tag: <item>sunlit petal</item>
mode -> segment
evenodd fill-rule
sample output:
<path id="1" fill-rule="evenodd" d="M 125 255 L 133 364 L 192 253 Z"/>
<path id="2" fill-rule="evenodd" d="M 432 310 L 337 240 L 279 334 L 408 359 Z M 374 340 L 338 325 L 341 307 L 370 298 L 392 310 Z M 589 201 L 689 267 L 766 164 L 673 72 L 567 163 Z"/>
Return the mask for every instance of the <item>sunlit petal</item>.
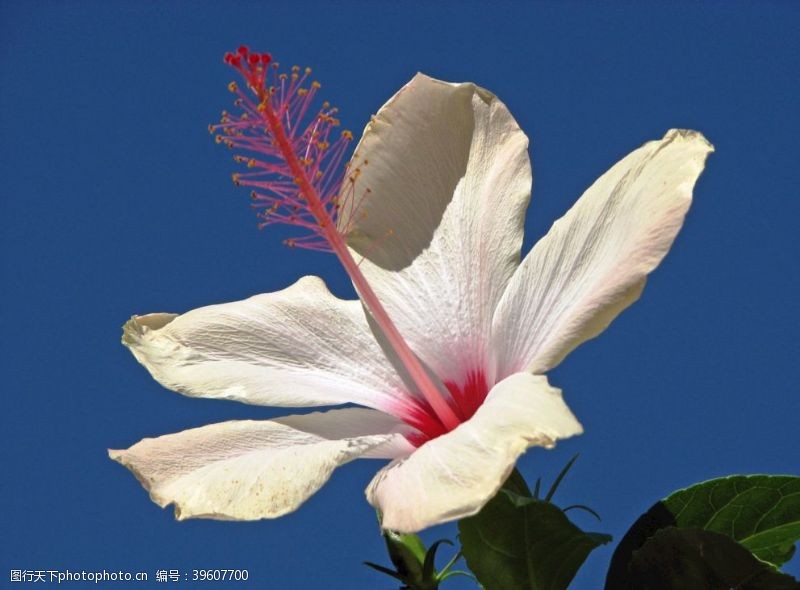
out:
<path id="1" fill-rule="evenodd" d="M 666 254 L 682 224 L 692 199 L 693 188 L 708 155 L 714 149 L 701 134 L 693 131 L 671 130 L 661 140 L 649 142 L 620 161 L 592 185 L 566 215 L 555 223 L 547 235 L 535 245 L 510 282 L 497 310 L 493 325 L 493 348 L 500 366 L 499 376 L 526 369 L 538 373 L 545 372 L 558 364 L 576 346 L 600 333 L 625 308 L 637 299 L 644 286 L 647 274 L 655 268 Z"/>
<path id="2" fill-rule="evenodd" d="M 190 396 L 231 399 L 251 404 L 296 407 L 341 404 L 351 402 L 374 408 L 392 410 L 405 396 L 405 386 L 369 330 L 360 301 L 343 301 L 332 295 L 317 277 L 304 277 L 289 288 L 278 292 L 260 295 L 241 301 L 199 308 L 182 315 L 156 314 L 135 317 L 126 324 L 123 341 L 161 385 Z"/>
<path id="3" fill-rule="evenodd" d="M 392 418 L 373 410 L 351 408 L 264 421 L 230 421 L 141 441 L 128 449 L 109 451 L 110 456 L 131 470 L 150 493 L 151 499 L 162 507 L 174 504 L 177 519 L 197 517 L 230 520 L 251 520 L 277 517 L 295 510 L 327 481 L 335 468 L 358 457 L 391 458 L 406 455 L 412 449 L 400 432 L 407 428 Z"/>
<path id="4" fill-rule="evenodd" d="M 393 462 L 378 473 L 367 489 L 368 501 L 382 513 L 382 527 L 410 533 L 433 525 L 475 514 L 494 495 L 511 472 L 518 457 L 530 446 L 552 447 L 557 440 L 580 434 L 582 428 L 562 399 L 560 390 L 550 386 L 544 376 L 520 373 L 511 376 L 496 385 L 473 417 L 453 431 L 424 444 L 410 456 Z"/>
<path id="5" fill-rule="evenodd" d="M 530 197 L 531 173 L 527 151 L 528 141 L 503 103 L 489 92 L 470 83 L 450 84 L 419 74 L 386 103 L 368 125 L 354 157 L 352 192 L 343 201 L 340 224 L 349 232 L 348 243 L 364 259 L 361 268 L 408 343 L 442 380 L 462 384 L 467 371 L 484 369 L 492 312 L 519 261 L 525 209 Z"/>

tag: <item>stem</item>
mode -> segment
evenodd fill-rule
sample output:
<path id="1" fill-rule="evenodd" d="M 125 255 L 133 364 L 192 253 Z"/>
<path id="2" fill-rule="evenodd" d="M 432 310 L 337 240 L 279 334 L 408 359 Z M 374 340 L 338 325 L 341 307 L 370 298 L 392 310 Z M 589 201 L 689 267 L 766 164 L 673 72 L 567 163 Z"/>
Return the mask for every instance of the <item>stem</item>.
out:
<path id="1" fill-rule="evenodd" d="M 460 421 L 394 324 L 353 258 L 342 235 L 338 231 L 332 218 L 321 202 L 270 104 L 266 92 L 262 89 L 257 90 L 268 124 L 289 167 L 324 235 L 347 272 L 360 296 L 413 381 L 433 410 L 437 417 L 448 431 L 459 425 Z"/>

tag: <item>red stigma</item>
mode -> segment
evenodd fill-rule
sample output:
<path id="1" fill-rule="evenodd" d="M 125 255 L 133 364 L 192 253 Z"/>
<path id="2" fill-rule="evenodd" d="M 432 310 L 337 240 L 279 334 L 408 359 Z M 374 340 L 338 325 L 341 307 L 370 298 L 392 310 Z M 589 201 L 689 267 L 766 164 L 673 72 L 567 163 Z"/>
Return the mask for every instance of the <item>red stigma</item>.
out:
<path id="1" fill-rule="evenodd" d="M 220 124 L 211 126 L 212 133 L 217 133 L 216 140 L 237 151 L 235 161 L 246 166 L 248 170 L 234 175 L 236 185 L 251 187 L 252 206 L 257 209 L 261 227 L 274 223 L 293 225 L 309 231 L 310 235 L 286 241 L 287 245 L 322 250 L 331 250 L 326 240 L 322 239 L 323 225 L 334 222 L 339 214 L 338 206 L 345 177 L 345 154 L 353 134 L 336 130 L 340 123 L 335 115 L 338 110 L 325 103 L 315 109 L 313 103 L 321 84 L 310 79 L 311 68 L 292 67 L 288 72 L 281 72 L 269 53 L 256 53 L 241 45 L 235 53 L 227 52 L 223 61 L 237 71 L 246 83 L 245 89 L 232 82 L 228 88 L 238 96 L 235 104 L 240 110 L 238 115 L 224 113 Z M 299 166 L 315 194 L 310 197 L 301 189 L 293 166 Z M 353 190 L 352 183 L 347 183 L 346 190 Z M 293 156 L 287 159 L 287 150 Z"/>

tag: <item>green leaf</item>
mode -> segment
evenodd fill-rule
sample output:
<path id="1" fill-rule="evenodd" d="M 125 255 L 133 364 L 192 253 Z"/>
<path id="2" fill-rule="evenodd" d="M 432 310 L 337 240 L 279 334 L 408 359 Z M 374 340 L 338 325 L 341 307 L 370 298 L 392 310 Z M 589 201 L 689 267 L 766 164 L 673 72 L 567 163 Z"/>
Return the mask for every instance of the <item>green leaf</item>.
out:
<path id="1" fill-rule="evenodd" d="M 593 549 L 610 541 L 611 536 L 584 532 L 570 522 L 562 510 L 548 502 L 525 496 L 504 489 L 475 516 L 460 520 L 459 528 L 463 554 L 469 567 L 486 590 L 562 590 L 566 588 L 585 559 Z"/>
<path id="2" fill-rule="evenodd" d="M 676 516 L 677 527 L 693 527 L 724 534 L 737 541 L 761 559 L 779 566 L 791 558 L 795 550 L 794 543 L 800 539 L 800 477 L 784 476 L 755 475 L 751 476 L 735 476 L 711 480 L 674 493 L 664 500 L 667 509 Z"/>
<path id="3" fill-rule="evenodd" d="M 683 590 L 697 588 L 709 590 L 798 590 L 799 584 L 791 577 L 774 570 L 772 566 L 756 558 L 745 548 L 724 534 L 689 528 L 666 527 L 659 530 L 633 553 L 625 588 L 634 588 L 638 590 Z"/>
<path id="4" fill-rule="evenodd" d="M 792 476 L 753 475 L 749 476 L 734 476 L 707 481 L 676 492 L 654 505 L 634 523 L 619 544 L 612 558 L 606 582 L 606 590 L 641 587 L 629 580 L 634 554 L 661 530 L 666 528 L 691 529 L 724 535 L 773 568 L 785 563 L 795 552 L 794 544 L 800 537 L 800 478 Z"/>
<path id="5" fill-rule="evenodd" d="M 521 496 L 529 497 L 531 496 L 531 492 L 523 477 L 516 468 L 515 468 L 503 485 L 503 489 L 510 491 Z M 540 480 L 536 482 L 538 487 Z M 538 497 L 535 493 L 533 497 Z"/>

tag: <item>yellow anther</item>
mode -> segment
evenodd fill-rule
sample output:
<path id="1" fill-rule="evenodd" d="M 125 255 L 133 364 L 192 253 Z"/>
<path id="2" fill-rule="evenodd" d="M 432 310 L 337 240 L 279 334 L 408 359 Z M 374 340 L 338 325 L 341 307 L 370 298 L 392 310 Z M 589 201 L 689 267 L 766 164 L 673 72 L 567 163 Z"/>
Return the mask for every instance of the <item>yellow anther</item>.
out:
<path id="1" fill-rule="evenodd" d="M 343 130 L 342 133 L 342 137 L 348 141 L 353 139 L 353 135 L 351 131 L 349 130 Z"/>
<path id="2" fill-rule="evenodd" d="M 317 89 L 321 88 L 321 84 L 317 81 L 316 80 L 311 83 L 312 88 Z"/>
<path id="3" fill-rule="evenodd" d="M 222 143 L 223 139 L 224 138 L 220 135 L 216 135 L 215 138 L 215 142 L 218 144 Z"/>
<path id="4" fill-rule="evenodd" d="M 295 73 L 298 72 L 299 72 L 300 68 L 298 65 L 294 65 L 293 67 L 292 65 L 291 71 Z"/>
<path id="5" fill-rule="evenodd" d="M 306 96 L 308 93 L 308 89 L 304 88 L 300 88 L 297 92 L 299 96 Z"/>
<path id="6" fill-rule="evenodd" d="M 279 79 L 283 81 L 285 81 L 288 77 L 286 73 L 283 73 L 279 75 Z"/>
<path id="7" fill-rule="evenodd" d="M 236 82 L 232 81 L 231 81 L 228 86 L 228 90 L 231 92 L 236 92 L 238 88 Z"/>
<path id="8" fill-rule="evenodd" d="M 233 175 L 232 173 L 232 180 L 235 186 L 240 186 L 240 176 L 238 173 L 234 173 Z"/>
<path id="9" fill-rule="evenodd" d="M 248 160 L 247 165 L 248 168 L 252 168 L 256 166 L 256 160 L 251 158 L 251 159 Z"/>

